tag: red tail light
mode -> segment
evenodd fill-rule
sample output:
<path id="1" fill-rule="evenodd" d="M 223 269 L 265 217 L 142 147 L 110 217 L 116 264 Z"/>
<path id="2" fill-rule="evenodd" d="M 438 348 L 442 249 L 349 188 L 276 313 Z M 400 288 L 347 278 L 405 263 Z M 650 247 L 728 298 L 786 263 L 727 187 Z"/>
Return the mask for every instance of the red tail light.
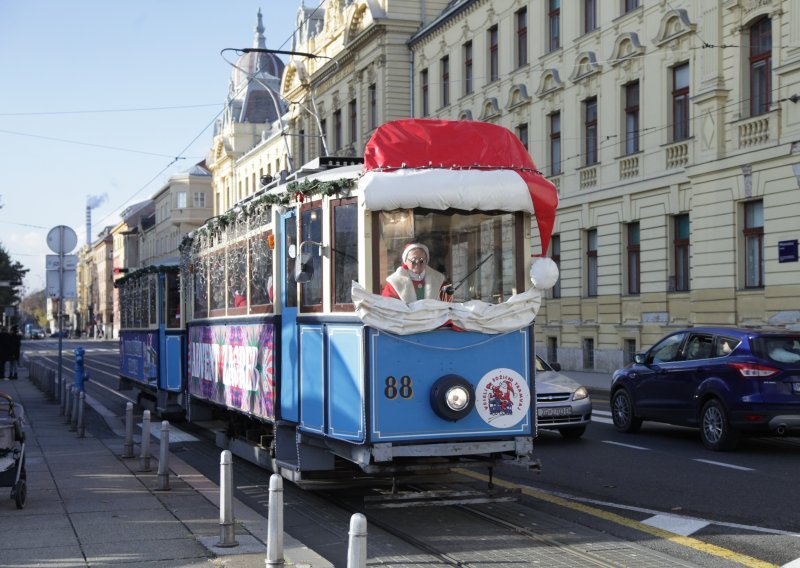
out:
<path id="1" fill-rule="evenodd" d="M 743 377 L 750 378 L 760 378 L 769 377 L 780 372 L 781 370 L 770 367 L 754 363 L 736 362 L 727 364 L 731 367 L 735 368 Z"/>

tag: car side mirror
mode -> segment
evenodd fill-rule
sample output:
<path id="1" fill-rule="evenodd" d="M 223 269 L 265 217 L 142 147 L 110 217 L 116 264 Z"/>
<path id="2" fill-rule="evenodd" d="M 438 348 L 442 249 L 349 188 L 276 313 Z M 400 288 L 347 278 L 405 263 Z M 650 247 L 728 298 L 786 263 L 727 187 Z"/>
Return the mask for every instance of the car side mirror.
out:
<path id="1" fill-rule="evenodd" d="M 645 358 L 644 354 L 642 353 L 638 353 L 634 355 L 633 360 L 636 364 L 644 364 Z"/>
<path id="2" fill-rule="evenodd" d="M 559 372 L 560 372 L 562 367 L 561 367 L 560 363 L 556 362 L 552 362 L 554 363 L 549 363 L 550 366 L 554 371 Z"/>

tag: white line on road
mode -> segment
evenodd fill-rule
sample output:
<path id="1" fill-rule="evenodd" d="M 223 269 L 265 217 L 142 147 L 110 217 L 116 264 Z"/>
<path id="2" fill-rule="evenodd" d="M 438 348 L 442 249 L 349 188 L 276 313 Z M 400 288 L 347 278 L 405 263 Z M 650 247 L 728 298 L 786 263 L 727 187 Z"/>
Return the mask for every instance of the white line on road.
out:
<path id="1" fill-rule="evenodd" d="M 603 440 L 603 443 L 619 446 L 628 448 L 633 449 L 649 451 L 651 449 L 649 448 L 634 445 L 621 443 L 613 441 L 607 440 Z"/>
<path id="2" fill-rule="evenodd" d="M 709 521 L 688 518 L 679 516 L 659 514 L 641 521 L 642 523 L 674 533 L 683 536 L 689 536 L 709 525 Z"/>
<path id="3" fill-rule="evenodd" d="M 744 471 L 755 471 L 755 469 L 726 463 L 708 460 L 696 458 L 692 461 L 695 461 L 728 468 Z"/>

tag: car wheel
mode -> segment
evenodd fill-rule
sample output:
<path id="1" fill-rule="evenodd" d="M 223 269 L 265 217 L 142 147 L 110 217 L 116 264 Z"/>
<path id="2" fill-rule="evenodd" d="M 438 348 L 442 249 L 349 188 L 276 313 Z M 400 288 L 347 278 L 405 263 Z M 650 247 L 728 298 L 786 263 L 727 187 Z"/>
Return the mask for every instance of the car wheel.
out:
<path id="1" fill-rule="evenodd" d="M 732 428 L 728 419 L 727 414 L 722 404 L 716 399 L 710 399 L 703 407 L 701 417 L 701 438 L 705 447 L 713 451 L 719 451 L 732 450 L 738 445 L 740 434 Z"/>
<path id="2" fill-rule="evenodd" d="M 615 428 L 619 431 L 627 433 L 633 433 L 640 430 L 642 423 L 642 419 L 634 415 L 634 410 L 632 401 L 630 395 L 626 389 L 622 388 L 612 394 L 611 405 L 612 418 Z"/>
<path id="3" fill-rule="evenodd" d="M 586 426 L 571 427 L 567 427 L 559 428 L 559 432 L 563 438 L 568 439 L 578 439 L 584 434 L 586 430 Z"/>

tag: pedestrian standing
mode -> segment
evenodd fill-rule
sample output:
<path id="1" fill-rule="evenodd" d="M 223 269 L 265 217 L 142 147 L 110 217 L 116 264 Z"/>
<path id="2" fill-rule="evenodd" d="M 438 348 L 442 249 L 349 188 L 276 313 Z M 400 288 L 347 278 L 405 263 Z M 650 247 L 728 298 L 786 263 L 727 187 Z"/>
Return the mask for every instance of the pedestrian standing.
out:
<path id="1" fill-rule="evenodd" d="M 6 327 L 0 327 L 0 379 L 6 379 L 6 363 L 10 360 L 11 344 L 11 337 Z"/>
<path id="2" fill-rule="evenodd" d="M 9 374 L 9 378 L 13 380 L 17 380 L 17 370 L 20 358 L 21 344 L 22 337 L 17 326 L 13 326 L 11 329 L 10 338 L 10 348 L 9 359 L 10 363 Z"/>

